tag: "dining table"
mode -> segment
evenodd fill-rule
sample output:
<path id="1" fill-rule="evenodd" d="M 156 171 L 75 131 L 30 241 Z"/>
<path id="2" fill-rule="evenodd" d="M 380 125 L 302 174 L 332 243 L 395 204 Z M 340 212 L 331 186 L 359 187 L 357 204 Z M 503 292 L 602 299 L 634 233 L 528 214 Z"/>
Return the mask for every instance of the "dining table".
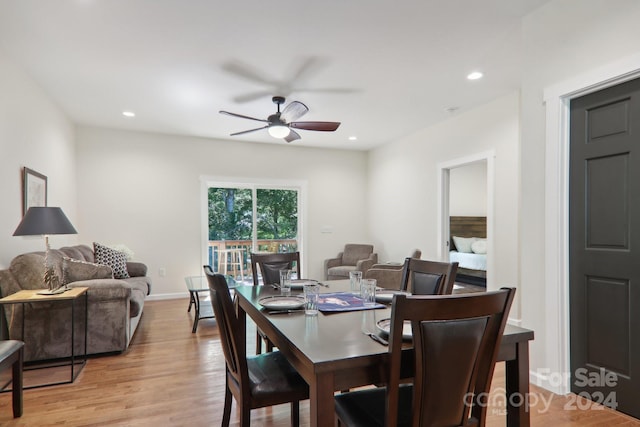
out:
<path id="1" fill-rule="evenodd" d="M 380 334 L 376 327 L 383 320 L 391 317 L 391 307 L 386 304 L 376 309 L 326 313 L 321 312 L 314 316 L 306 316 L 303 310 L 289 310 L 285 313 L 268 311 L 259 303 L 262 298 L 280 295 L 280 291 L 276 286 L 263 285 L 259 286 L 239 286 L 234 289 L 238 299 L 238 315 L 242 324 L 246 326 L 246 315 L 250 317 L 259 329 L 267 336 L 307 382 L 310 389 L 310 426 L 334 426 L 334 392 L 367 385 L 384 383 L 389 361 L 389 347 L 362 332 Z M 529 396 L 529 343 L 534 337 L 533 331 L 507 324 L 501 342 L 497 361 L 505 361 L 505 398 L 506 422 L 508 426 L 530 426 L 529 408 L 521 398 Z M 321 293 L 349 292 L 349 280 L 322 281 Z M 411 366 L 413 351 L 410 342 L 403 347 L 402 366 Z M 303 293 L 294 289 L 292 295 Z M 411 373 L 406 371 L 405 376 L 410 379 Z"/>

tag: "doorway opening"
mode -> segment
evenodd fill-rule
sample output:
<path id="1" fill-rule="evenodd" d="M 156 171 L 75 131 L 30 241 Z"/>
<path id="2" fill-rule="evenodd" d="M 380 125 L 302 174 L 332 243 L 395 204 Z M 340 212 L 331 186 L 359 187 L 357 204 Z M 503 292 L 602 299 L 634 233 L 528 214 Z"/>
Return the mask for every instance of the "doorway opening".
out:
<path id="1" fill-rule="evenodd" d="M 459 265 L 456 282 L 485 287 L 491 283 L 493 254 L 493 197 L 494 153 L 490 151 L 443 163 L 438 166 L 439 192 L 439 258 L 444 261 L 457 261 Z"/>

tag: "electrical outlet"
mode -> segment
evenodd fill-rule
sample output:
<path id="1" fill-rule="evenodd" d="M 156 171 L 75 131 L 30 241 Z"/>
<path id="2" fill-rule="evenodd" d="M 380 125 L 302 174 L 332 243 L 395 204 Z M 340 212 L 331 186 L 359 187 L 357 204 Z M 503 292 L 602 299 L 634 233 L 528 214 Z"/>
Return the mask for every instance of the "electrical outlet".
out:
<path id="1" fill-rule="evenodd" d="M 166 275 L 166 267 L 165 269 L 164 267 L 159 269 L 159 276 L 161 277 L 165 277 Z"/>

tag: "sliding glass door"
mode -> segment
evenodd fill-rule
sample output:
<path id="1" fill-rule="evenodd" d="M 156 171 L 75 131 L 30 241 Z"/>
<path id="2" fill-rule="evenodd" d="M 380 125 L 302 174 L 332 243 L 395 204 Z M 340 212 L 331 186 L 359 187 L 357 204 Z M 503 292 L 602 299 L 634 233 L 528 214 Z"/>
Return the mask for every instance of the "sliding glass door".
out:
<path id="1" fill-rule="evenodd" d="M 213 183 L 208 187 L 208 262 L 216 272 L 229 275 L 238 280 L 247 280 L 250 275 L 250 252 L 294 252 L 299 250 L 300 234 L 300 188 L 273 187 L 269 188 L 263 185 L 251 184 L 234 185 L 223 183 Z"/>

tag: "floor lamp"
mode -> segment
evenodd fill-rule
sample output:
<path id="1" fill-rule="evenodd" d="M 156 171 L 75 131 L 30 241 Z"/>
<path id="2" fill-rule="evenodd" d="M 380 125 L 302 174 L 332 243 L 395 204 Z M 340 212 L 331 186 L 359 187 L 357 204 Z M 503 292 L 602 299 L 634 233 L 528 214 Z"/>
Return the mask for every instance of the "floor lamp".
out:
<path id="1" fill-rule="evenodd" d="M 59 293 L 60 283 L 60 279 L 55 273 L 53 267 L 49 265 L 49 254 L 50 248 L 48 236 L 54 234 L 77 234 L 77 232 L 60 207 L 30 207 L 13 234 L 13 236 L 19 236 L 40 235 L 44 236 L 46 248 L 44 264 L 45 269 L 44 272 L 43 282 L 48 290 L 44 292 L 51 294 Z"/>

